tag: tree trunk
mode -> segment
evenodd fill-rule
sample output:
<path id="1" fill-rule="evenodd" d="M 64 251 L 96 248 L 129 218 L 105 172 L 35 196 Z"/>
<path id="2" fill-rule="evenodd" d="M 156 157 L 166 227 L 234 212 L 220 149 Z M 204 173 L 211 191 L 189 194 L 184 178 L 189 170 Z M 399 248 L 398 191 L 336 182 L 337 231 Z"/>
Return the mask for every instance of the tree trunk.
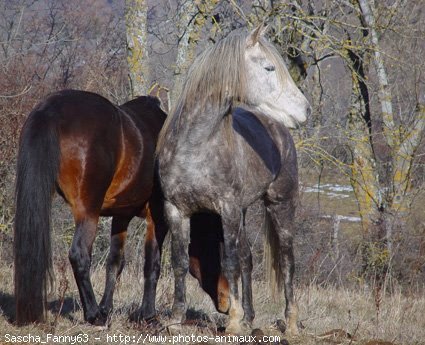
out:
<path id="1" fill-rule="evenodd" d="M 425 105 L 419 100 L 417 105 L 416 112 L 415 121 L 410 129 L 406 133 L 408 134 L 402 139 L 398 149 L 394 156 L 393 162 L 393 180 L 394 190 L 393 201 L 391 206 L 394 211 L 398 213 L 405 213 L 410 206 L 410 200 L 409 196 L 412 167 L 414 157 L 423 137 L 425 128 Z"/>
<path id="2" fill-rule="evenodd" d="M 380 49 L 378 32 L 373 10 L 373 0 L 357 0 L 361 13 L 361 19 L 367 29 L 368 34 L 373 52 L 372 60 L 377 73 L 377 79 L 379 86 L 378 98 L 381 106 L 381 117 L 383 125 L 383 131 L 385 139 L 392 152 L 392 158 L 400 146 L 398 129 L 395 123 L 392 104 L 392 95 L 389 86 L 388 79 L 384 62 Z M 379 202 L 375 206 L 377 211 L 381 213 L 381 218 L 379 221 L 379 229 L 374 230 L 376 233 L 371 236 L 377 240 L 380 248 L 385 244 L 387 246 L 388 258 L 391 256 L 392 244 L 392 227 L 387 216 L 390 214 L 393 198 L 391 193 L 387 193 L 387 198 L 383 201 L 384 190 L 379 185 L 379 180 L 377 182 L 377 197 Z M 389 178 L 383 183 L 387 190 L 392 190 L 393 181 Z M 408 172 L 403 169 L 399 172 L 403 175 Z M 378 170 L 375 166 L 374 171 L 376 176 L 378 176 Z"/>
<path id="3" fill-rule="evenodd" d="M 176 64 L 174 72 L 175 76 L 173 89 L 171 95 L 171 102 L 173 103 L 181 93 L 182 85 L 187 71 L 196 56 L 196 47 L 201 37 L 201 33 L 207 22 L 207 20 L 216 21 L 213 17 L 213 11 L 220 0 L 210 0 L 202 1 L 190 0 L 188 1 L 181 1 L 177 10 L 179 20 L 178 24 L 179 40 L 177 53 Z M 212 32 L 216 32 L 217 27 L 215 23 L 211 29 Z"/>
<path id="4" fill-rule="evenodd" d="M 369 0 L 358 0 L 364 22 L 365 23 L 370 34 L 370 40 L 374 53 L 374 57 L 373 61 L 377 72 L 379 87 L 378 97 L 381 104 L 381 113 L 384 126 L 383 130 L 387 141 L 390 147 L 394 147 L 398 145 L 397 136 L 393 134 L 396 129 L 392 105 L 392 95 L 389 86 L 388 79 L 383 59 L 379 45 L 379 36 L 376 27 L 376 23 L 372 7 L 370 5 Z"/>
<path id="5" fill-rule="evenodd" d="M 379 222 L 380 216 L 379 209 L 382 202 L 379 181 L 379 176 L 376 170 L 376 163 L 370 133 L 370 126 L 365 115 L 367 104 L 365 100 L 365 95 L 361 91 L 362 76 L 357 73 L 360 73 L 353 68 L 352 75 L 352 83 L 351 106 L 349 117 L 349 129 L 352 151 L 351 182 L 358 204 L 365 239 L 373 237 L 374 227 Z"/>
<path id="6" fill-rule="evenodd" d="M 129 71 L 130 88 L 132 97 L 143 95 L 147 94 L 149 86 L 149 77 L 147 41 L 147 8 L 148 10 L 147 0 L 126 0 L 126 25 L 127 47 L 127 60 Z"/>
<path id="7" fill-rule="evenodd" d="M 402 126 L 396 125 L 392 104 L 392 94 L 390 89 L 384 61 L 381 52 L 379 44 L 379 35 L 377 31 L 377 25 L 374 14 L 374 4 L 373 0 L 357 0 L 360 8 L 363 21 L 367 28 L 370 36 L 370 41 L 373 52 L 373 62 L 375 66 L 379 88 L 378 96 L 381 107 L 381 117 L 383 125 L 383 131 L 387 145 L 391 148 L 391 174 L 385 184 L 388 191 L 385 207 L 387 213 L 402 219 L 410 204 L 409 192 L 413 161 L 415 153 L 419 145 L 424 131 L 425 123 L 424 115 L 425 113 L 423 102 L 418 99 L 417 113 L 416 120 L 411 128 L 403 130 Z M 392 249 L 392 226 L 386 219 L 386 239 L 389 251 Z"/>
<path id="8" fill-rule="evenodd" d="M 180 19 L 178 24 L 179 40 L 176 61 L 176 66 L 174 72 L 175 76 L 173 89 L 171 93 L 171 102 L 173 106 L 175 100 L 179 97 L 186 72 L 194 58 L 196 45 L 196 40 L 194 36 L 196 35 L 195 18 L 198 11 L 194 1 L 183 1 L 183 3 L 179 5 L 178 12 L 178 16 Z"/>

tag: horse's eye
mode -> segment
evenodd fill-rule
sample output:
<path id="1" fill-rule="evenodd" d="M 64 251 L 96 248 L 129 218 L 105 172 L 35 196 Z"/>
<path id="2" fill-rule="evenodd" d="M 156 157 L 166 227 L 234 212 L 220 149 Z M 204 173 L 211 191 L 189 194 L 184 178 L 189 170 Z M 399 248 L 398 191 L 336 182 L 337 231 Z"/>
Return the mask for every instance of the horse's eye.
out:
<path id="1" fill-rule="evenodd" d="M 272 66 L 269 66 L 265 67 L 266 71 L 270 72 L 275 71 L 275 67 L 271 65 Z"/>

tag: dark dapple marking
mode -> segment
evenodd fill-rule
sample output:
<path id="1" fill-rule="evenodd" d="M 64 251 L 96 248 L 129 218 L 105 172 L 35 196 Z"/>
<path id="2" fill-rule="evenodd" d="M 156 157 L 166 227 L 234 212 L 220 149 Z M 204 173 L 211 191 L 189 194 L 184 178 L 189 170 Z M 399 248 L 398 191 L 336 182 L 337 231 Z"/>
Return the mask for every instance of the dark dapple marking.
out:
<path id="1" fill-rule="evenodd" d="M 298 178 L 296 153 L 293 141 L 286 127 L 294 127 L 305 120 L 310 111 L 309 103 L 295 85 L 276 49 L 262 37 L 265 29 L 261 26 L 250 34 L 240 31 L 233 33 L 199 56 L 191 66 L 172 115 L 168 117 L 160 136 L 157 150 L 158 174 L 165 201 L 164 211 L 172 236 L 172 261 L 175 278 L 175 292 L 171 323 L 180 323 L 184 320 L 187 307 L 185 276 L 190 267 L 189 249 L 191 244 L 190 222 L 194 214 L 201 212 L 215 213 L 221 217 L 223 236 L 222 269 L 230 290 L 229 324 L 226 331 L 238 333 L 251 326 L 254 317 L 251 286 L 252 258 L 245 230 L 245 214 L 247 207 L 257 200 L 262 199 L 267 209 L 269 247 L 272 258 L 269 262 L 279 288 L 285 286 L 286 309 L 285 314 L 290 332 L 297 333 L 297 310 L 292 287 L 294 260 L 292 247 L 293 219 L 298 192 Z M 240 301 L 237 282 L 242 273 L 242 304 Z"/>

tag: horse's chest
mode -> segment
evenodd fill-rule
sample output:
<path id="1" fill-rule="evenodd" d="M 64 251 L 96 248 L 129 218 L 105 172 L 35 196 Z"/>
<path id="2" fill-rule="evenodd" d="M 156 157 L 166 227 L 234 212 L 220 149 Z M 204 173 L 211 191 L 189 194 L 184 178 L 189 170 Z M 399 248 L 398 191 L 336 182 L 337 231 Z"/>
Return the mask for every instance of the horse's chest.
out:
<path id="1" fill-rule="evenodd" d="M 270 182 L 269 178 L 262 181 L 255 180 L 256 173 L 241 172 L 237 165 L 232 164 L 233 161 L 224 161 L 218 156 L 202 162 L 186 160 L 186 164 L 177 164 L 169 165 L 167 169 L 163 170 L 161 178 L 164 193 L 166 198 L 183 210 L 184 209 L 188 212 L 207 210 L 219 212 L 225 204 L 247 206 L 262 195 L 266 187 Z M 246 180 L 246 176 L 250 176 L 250 182 Z"/>
<path id="2" fill-rule="evenodd" d="M 177 204 L 193 205 L 196 208 L 205 208 L 215 210 L 218 206 L 219 200 L 234 198 L 236 194 L 235 190 L 238 184 L 233 167 L 227 162 L 221 162 L 220 156 L 208 155 L 199 151 L 191 156 L 183 155 L 175 155 L 168 160 L 164 159 L 160 165 L 160 175 L 164 193 L 167 199 L 171 200 Z"/>

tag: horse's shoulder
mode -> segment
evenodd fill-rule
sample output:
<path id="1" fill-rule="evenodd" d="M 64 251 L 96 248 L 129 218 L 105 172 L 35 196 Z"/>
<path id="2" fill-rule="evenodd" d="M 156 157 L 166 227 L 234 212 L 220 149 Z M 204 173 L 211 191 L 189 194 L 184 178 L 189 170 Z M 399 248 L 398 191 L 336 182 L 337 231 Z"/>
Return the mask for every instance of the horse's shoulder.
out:
<path id="1" fill-rule="evenodd" d="M 289 134 L 289 132 L 285 126 L 278 122 L 272 119 L 265 114 L 254 109 L 251 109 L 247 107 L 237 107 L 232 110 L 233 121 L 233 125 L 235 130 L 242 130 L 257 134 L 258 135 L 265 135 L 273 137 L 278 134 Z"/>
<path id="2" fill-rule="evenodd" d="M 239 107 L 234 109 L 232 112 L 233 120 L 233 129 L 240 137 L 247 146 L 250 147 L 263 162 L 270 171 L 274 173 L 279 171 L 280 167 L 281 155 L 282 149 L 280 140 L 276 138 L 274 130 L 270 128 L 270 124 L 264 116 L 254 110 Z"/>

